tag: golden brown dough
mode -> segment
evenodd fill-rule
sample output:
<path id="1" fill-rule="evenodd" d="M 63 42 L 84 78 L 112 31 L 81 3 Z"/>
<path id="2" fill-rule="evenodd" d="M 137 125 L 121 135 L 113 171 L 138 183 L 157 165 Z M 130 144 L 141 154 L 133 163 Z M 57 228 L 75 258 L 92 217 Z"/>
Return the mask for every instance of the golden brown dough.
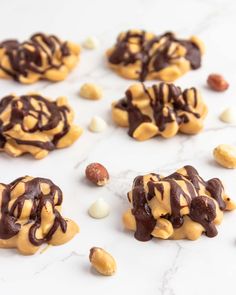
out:
<path id="1" fill-rule="evenodd" d="M 199 91 L 195 88 L 190 88 L 183 91 L 178 87 L 173 84 L 162 82 L 147 88 L 141 83 L 130 86 L 126 92 L 124 98 L 117 101 L 112 104 L 112 116 L 114 121 L 121 127 L 129 127 L 128 134 L 138 140 L 146 140 L 158 135 L 168 138 L 175 136 L 178 131 L 188 134 L 195 134 L 201 131 L 203 127 L 203 120 L 207 113 L 207 107 L 203 100 Z"/>
<path id="2" fill-rule="evenodd" d="M 72 239 L 79 231 L 77 224 L 72 220 L 62 217 L 60 213 L 63 199 L 63 194 L 59 187 L 54 184 L 51 180 L 43 178 L 34 178 L 29 176 L 25 176 L 17 179 L 8 185 L 0 183 L 0 248 L 17 248 L 20 253 L 26 255 L 34 254 L 42 244 L 47 243 L 51 245 L 60 245 L 65 243 Z"/>
<path id="3" fill-rule="evenodd" d="M 222 220 L 224 211 L 236 209 L 236 203 L 229 198 L 224 189 L 222 182 L 217 178 L 215 178 L 205 181 L 200 177 L 196 169 L 191 166 L 185 166 L 174 173 L 166 177 L 153 173 L 135 178 L 132 189 L 128 194 L 128 199 L 132 208 L 123 214 L 123 222 L 126 228 L 135 232 L 136 239 L 143 241 L 149 240 L 153 237 L 164 239 L 182 239 L 197 240 L 203 232 L 209 237 L 213 237 L 217 235 L 216 225 L 220 224 Z"/>
<path id="4" fill-rule="evenodd" d="M 201 65 L 201 57 L 205 51 L 203 42 L 195 36 L 193 36 L 185 40 L 176 38 L 176 37 L 173 33 L 169 32 L 159 36 L 155 35 L 152 33 L 140 30 L 128 30 L 130 31 L 120 33 L 118 37 L 115 45 L 106 52 L 109 66 L 120 75 L 125 78 L 138 80 L 142 81 L 147 80 L 152 80 L 157 79 L 165 81 L 173 81 L 192 69 L 198 69 Z"/>
<path id="5" fill-rule="evenodd" d="M 65 97 L 59 97 L 56 101 L 52 101 L 49 99 L 38 94 L 32 94 L 19 96 L 11 95 L 2 98 L 0 102 L 0 151 L 4 151 L 10 155 L 16 157 L 26 153 L 29 153 L 37 159 L 41 159 L 48 155 L 49 151 L 69 146 L 78 139 L 82 132 L 82 130 L 79 126 L 73 125 L 74 114 Z"/>
<path id="6" fill-rule="evenodd" d="M 21 43 L 16 40 L 7 40 L 0 43 L 0 78 L 13 79 L 21 83 L 30 84 L 42 79 L 46 79 L 52 81 L 60 81 L 65 79 L 69 73 L 75 66 L 79 60 L 80 48 L 77 44 L 67 41 L 62 41 L 54 35 L 48 35 L 41 33 L 37 33 L 30 37 L 30 39 Z"/>

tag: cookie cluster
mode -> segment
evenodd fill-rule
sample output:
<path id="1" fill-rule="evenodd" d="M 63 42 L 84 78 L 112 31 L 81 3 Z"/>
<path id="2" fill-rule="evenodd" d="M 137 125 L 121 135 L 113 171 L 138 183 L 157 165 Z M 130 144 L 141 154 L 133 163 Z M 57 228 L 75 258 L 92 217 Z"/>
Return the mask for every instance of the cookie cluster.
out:
<path id="1" fill-rule="evenodd" d="M 21 96 L 11 95 L 7 96 L 1 99 L 0 104 L 0 150 L 4 151 L 12 156 L 16 157 L 26 153 L 29 153 L 37 159 L 41 159 L 48 155 L 49 151 L 60 148 L 66 147 L 70 145 L 83 133 L 81 128 L 73 124 L 73 119 L 74 115 L 65 97 L 59 97 L 56 101 L 52 101 L 49 99 L 38 94 L 30 94 Z"/>
<path id="2" fill-rule="evenodd" d="M 31 84 L 41 79 L 45 79 L 53 81 L 60 81 L 65 79 L 70 71 L 75 67 L 79 59 L 80 47 L 72 42 L 66 41 L 62 41 L 57 37 L 53 35 L 47 35 L 39 33 L 30 37 L 30 39 L 22 43 L 16 40 L 7 40 L 0 43 L 0 78 L 13 79 L 21 83 Z"/>
<path id="3" fill-rule="evenodd" d="M 128 199 L 131 204 L 132 208 L 125 213 L 123 217 L 125 228 L 135 231 L 135 236 L 138 240 L 145 241 L 149 240 L 153 237 L 164 239 L 184 239 L 197 240 L 203 232 L 209 237 L 213 237 L 217 235 L 216 225 L 220 224 L 222 220 L 224 211 L 229 210 L 234 210 L 236 205 L 226 194 L 222 183 L 217 177 L 206 181 L 201 178 L 196 169 L 191 166 L 185 166 L 174 173 L 166 177 L 153 173 L 135 178 L 131 192 L 128 193 Z"/>
<path id="4" fill-rule="evenodd" d="M 54 184 L 51 180 L 43 178 L 34 178 L 29 176 L 25 176 L 17 179 L 8 185 L 0 183 L 0 248 L 17 248 L 20 253 L 27 255 L 34 254 L 42 244 L 47 243 L 53 245 L 60 245 L 69 241 L 78 233 L 79 229 L 76 223 L 72 220 L 63 218 L 60 212 L 63 199 L 63 194 L 59 187 Z"/>
<path id="5" fill-rule="evenodd" d="M 157 135 L 160 135 L 166 138 L 170 138 L 177 134 L 178 131 L 188 134 L 197 134 L 203 127 L 203 120 L 207 113 L 207 107 L 202 98 L 199 91 L 195 88 L 190 88 L 183 91 L 178 87 L 172 84 L 161 82 L 160 84 L 156 84 L 151 87 L 146 88 L 143 84 L 135 84 L 128 88 L 123 99 L 113 103 L 112 108 L 112 112 L 113 120 L 120 126 L 129 128 L 128 134 L 138 140 L 146 140 Z"/>
<path id="6" fill-rule="evenodd" d="M 173 33 L 169 32 L 159 36 L 155 35 L 152 33 L 140 30 L 128 30 L 130 31 L 120 33 L 114 46 L 106 52 L 108 61 L 108 65 L 120 75 L 129 79 L 141 80 L 139 81 L 158 79 L 165 81 L 173 81 L 175 80 L 190 70 L 198 69 L 201 65 L 201 57 L 204 52 L 204 44 L 195 36 L 193 36 L 189 39 L 185 40 L 177 38 Z"/>

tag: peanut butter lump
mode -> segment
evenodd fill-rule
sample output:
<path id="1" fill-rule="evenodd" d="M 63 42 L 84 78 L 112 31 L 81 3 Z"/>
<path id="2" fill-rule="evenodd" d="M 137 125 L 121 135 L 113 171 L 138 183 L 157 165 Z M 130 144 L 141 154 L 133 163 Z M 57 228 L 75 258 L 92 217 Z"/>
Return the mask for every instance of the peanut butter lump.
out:
<path id="1" fill-rule="evenodd" d="M 41 79 L 46 79 L 52 81 L 60 81 L 65 79 L 69 73 L 75 66 L 79 60 L 80 48 L 78 45 L 68 41 L 62 41 L 54 35 L 46 35 L 42 33 L 37 33 L 30 37 L 30 39 L 21 43 L 16 40 L 7 40 L 0 43 L 0 78 L 12 79 L 18 82 L 28 84 L 34 83 Z"/>
<path id="2" fill-rule="evenodd" d="M 79 229 L 75 222 L 67 218 L 63 218 L 60 212 L 63 199 L 63 194 L 59 187 L 54 184 L 51 180 L 43 178 L 34 178 L 29 176 L 25 176 L 17 179 L 9 184 L 0 184 L 0 248 L 16 248 L 21 254 L 28 255 L 34 254 L 42 244 L 47 243 L 51 245 L 60 245 L 69 241 L 78 233 Z"/>
<path id="3" fill-rule="evenodd" d="M 185 166 L 174 173 L 166 177 L 153 173 L 135 178 L 131 192 L 128 193 L 128 199 L 132 208 L 127 211 L 123 216 L 123 221 L 126 228 L 135 232 L 135 238 L 141 241 L 147 241 L 154 237 L 164 239 L 184 239 L 195 240 L 199 238 L 203 232 L 208 237 L 213 237 L 217 235 L 216 225 L 220 224 L 223 218 L 223 212 L 234 210 L 236 205 L 226 194 L 222 183 L 217 177 L 206 181 L 202 179 L 195 168 L 191 166 Z"/>
<path id="4" fill-rule="evenodd" d="M 203 120 L 207 113 L 207 107 L 203 100 L 199 91 L 195 88 L 190 88 L 183 91 L 178 87 L 172 84 L 162 82 L 147 88 L 141 83 L 132 85 L 125 93 L 125 97 L 117 101 L 112 104 L 112 113 L 113 119 L 120 127 L 129 127 L 128 134 L 132 137 L 141 141 L 146 140 L 158 135 L 167 138 L 175 136 L 178 131 L 188 134 L 195 134 L 201 131 L 203 127 Z"/>
<path id="5" fill-rule="evenodd" d="M 147 80 L 152 80 L 157 79 L 165 81 L 173 81 L 175 80 L 190 70 L 198 69 L 201 65 L 201 57 L 204 52 L 204 45 L 195 35 L 186 40 L 178 39 L 173 33 L 169 32 L 159 36 L 157 36 L 152 33 L 140 30 L 128 30 L 130 31 L 120 33 L 118 37 L 115 45 L 106 52 L 109 67 L 125 78 L 138 80 L 142 81 Z"/>
<path id="6" fill-rule="evenodd" d="M 4 151 L 10 155 L 16 157 L 26 153 L 29 153 L 37 159 L 41 159 L 48 155 L 49 152 L 55 149 L 63 148 L 69 146 L 78 139 L 82 132 L 81 128 L 73 124 L 73 119 L 74 115 L 65 97 L 59 97 L 56 101 L 52 101 L 49 99 L 38 94 L 31 94 L 22 96 L 10 95 L 5 97 L 0 100 L 0 151 Z"/>

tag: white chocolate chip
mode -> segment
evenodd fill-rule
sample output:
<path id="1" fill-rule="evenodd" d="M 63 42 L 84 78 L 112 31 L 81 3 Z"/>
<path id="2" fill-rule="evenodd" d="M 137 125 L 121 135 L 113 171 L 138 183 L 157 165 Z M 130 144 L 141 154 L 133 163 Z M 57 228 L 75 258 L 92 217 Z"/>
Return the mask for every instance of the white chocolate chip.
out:
<path id="1" fill-rule="evenodd" d="M 86 38 L 82 45 L 83 45 L 84 48 L 89 49 L 95 49 L 99 46 L 99 42 L 97 38 L 93 36 L 90 36 Z"/>
<path id="2" fill-rule="evenodd" d="M 103 198 L 99 198 L 90 206 L 88 211 L 89 215 L 93 218 L 100 219 L 105 217 L 109 215 L 110 211 L 110 208 L 108 204 Z"/>
<path id="3" fill-rule="evenodd" d="M 102 132 L 107 128 L 107 124 L 102 118 L 98 116 L 94 116 L 91 120 L 89 126 L 89 130 L 93 132 Z"/>
<path id="4" fill-rule="evenodd" d="M 226 123 L 235 124 L 236 124 L 236 108 L 232 107 L 230 107 L 226 109 L 221 113 L 220 118 L 220 120 Z"/>

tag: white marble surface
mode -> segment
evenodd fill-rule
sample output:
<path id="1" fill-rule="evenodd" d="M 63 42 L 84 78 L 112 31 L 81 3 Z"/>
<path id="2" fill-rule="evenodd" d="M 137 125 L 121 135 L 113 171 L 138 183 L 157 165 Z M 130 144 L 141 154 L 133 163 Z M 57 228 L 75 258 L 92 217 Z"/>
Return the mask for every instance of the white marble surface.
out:
<path id="1" fill-rule="evenodd" d="M 235 26 L 236 2 L 232 0 L 181 0 L 177 1 L 137 0 L 114 1 L 108 0 L 93 1 L 89 0 L 39 0 L 0 1 L 1 19 L 0 17 L 1 38 L 26 38 L 32 33 L 39 31 L 54 33 L 63 38 L 80 42 L 90 34 L 100 38 L 100 47 L 94 51 L 82 51 L 81 63 L 66 81 L 56 84 L 42 82 L 29 86 L 22 86 L 10 81 L 0 81 L 0 97 L 13 92 L 20 94 L 35 90 L 52 97 L 67 95 L 76 113 L 76 120 L 84 129 L 84 135 L 70 148 L 53 152 L 45 160 L 37 161 L 28 156 L 14 159 L 0 153 L 1 182 L 9 182 L 18 177 L 26 174 L 51 178 L 64 192 L 64 213 L 77 221 L 81 228 L 81 233 L 72 241 L 65 245 L 48 249 L 45 253 L 28 257 L 20 256 L 15 250 L 0 250 L 0 294 L 51 294 L 118 294 L 159 294 L 163 295 L 234 294 L 236 266 L 236 213 L 226 214 L 218 235 L 213 239 L 203 237 L 197 241 L 165 241 L 155 240 L 145 243 L 137 242 L 130 233 L 125 232 L 121 223 L 121 214 L 127 208 L 126 193 L 130 188 L 133 178 L 138 174 L 152 171 L 168 173 L 185 164 L 194 165 L 205 178 L 218 176 L 225 182 L 230 195 L 236 198 L 236 172 L 216 166 L 212 158 L 212 150 L 217 144 L 224 143 L 236 144 L 236 127 L 224 124 L 218 120 L 219 113 L 227 106 L 236 105 L 236 54 Z M 193 86 L 199 87 L 209 107 L 209 114 L 205 122 L 205 129 L 201 134 L 194 136 L 179 135 L 172 139 L 166 140 L 159 138 L 140 143 L 133 140 L 127 136 L 126 131 L 113 125 L 110 115 L 110 105 L 111 101 L 122 96 L 130 82 L 117 76 L 106 68 L 103 55 L 106 48 L 112 44 L 120 31 L 136 27 L 160 33 L 170 29 L 184 37 L 195 33 L 204 40 L 207 50 L 201 69 L 190 73 L 178 80 L 177 84 L 184 87 Z M 90 268 L 88 257 L 89 248 L 96 245 L 103 247 L 112 253 L 117 260 L 118 270 L 116 275 L 108 278 L 96 275 Z M 87 164 L 94 161 L 102 162 L 109 169 L 111 177 L 110 184 L 103 188 L 96 188 L 88 184 L 84 179 L 84 170 Z M 79 98 L 78 93 L 81 84 L 88 81 L 100 83 L 104 90 L 104 100 L 92 102 Z M 92 220 L 87 213 L 87 208 L 97 197 L 104 197 L 111 206 L 111 215 L 103 220 Z M 205 86 L 206 76 L 212 72 L 219 72 L 225 75 L 230 83 L 230 90 L 220 94 L 209 91 Z M 93 134 L 86 129 L 92 115 L 99 115 L 106 119 L 109 124 L 108 130 L 101 134 Z"/>

